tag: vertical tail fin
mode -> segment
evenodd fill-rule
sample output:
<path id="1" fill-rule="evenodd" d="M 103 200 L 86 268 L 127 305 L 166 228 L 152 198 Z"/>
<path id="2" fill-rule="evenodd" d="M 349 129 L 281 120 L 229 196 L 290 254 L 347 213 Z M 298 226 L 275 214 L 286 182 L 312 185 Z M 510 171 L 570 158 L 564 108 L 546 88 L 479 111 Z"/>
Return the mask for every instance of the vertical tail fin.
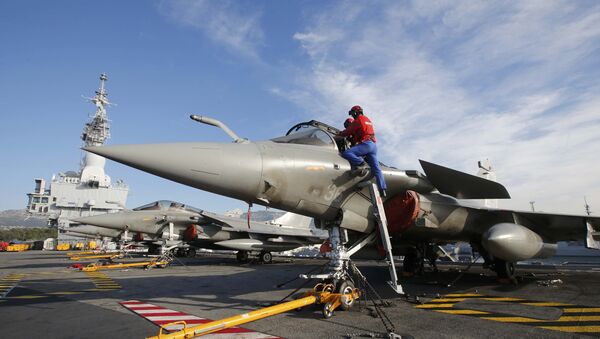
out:
<path id="1" fill-rule="evenodd" d="M 496 175 L 492 167 L 489 159 L 484 159 L 486 160 L 478 161 L 478 165 L 479 169 L 477 175 L 479 177 L 492 181 L 496 182 Z M 484 199 L 483 202 L 484 206 L 494 208 L 498 208 L 498 199 Z"/>

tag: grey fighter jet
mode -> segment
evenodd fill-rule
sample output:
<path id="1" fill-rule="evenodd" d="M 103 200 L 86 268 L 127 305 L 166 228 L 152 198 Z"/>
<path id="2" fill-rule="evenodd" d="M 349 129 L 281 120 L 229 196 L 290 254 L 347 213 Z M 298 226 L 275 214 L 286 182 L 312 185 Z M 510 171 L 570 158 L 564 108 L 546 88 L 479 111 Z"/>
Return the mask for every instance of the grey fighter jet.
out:
<path id="1" fill-rule="evenodd" d="M 271 252 L 277 252 L 289 250 L 308 245 L 323 243 L 327 238 L 327 232 L 310 227 L 311 218 L 286 212 L 282 217 L 266 222 L 259 222 L 238 218 L 223 216 L 205 211 L 173 201 L 161 200 L 127 211 L 85 217 L 74 219 L 77 223 L 93 225 L 119 232 L 127 231 L 139 234 L 145 234 L 154 239 L 165 241 L 167 245 L 182 243 L 190 245 L 179 249 L 180 255 L 195 256 L 195 247 L 213 249 L 228 249 L 237 251 L 237 257 L 240 262 L 246 261 L 250 253 L 258 253 L 259 259 L 263 262 L 270 262 L 272 258 Z M 150 245 L 152 253 L 156 250 L 151 246 L 156 246 L 156 242 Z"/>
<path id="2" fill-rule="evenodd" d="M 344 141 L 335 139 L 337 129 L 315 120 L 295 125 L 283 136 L 264 141 L 251 142 L 238 136 L 221 122 L 206 117 L 192 116 L 194 120 L 221 128 L 234 139 L 234 143 L 216 143 L 202 142 L 167 144 L 122 145 L 103 147 L 86 147 L 85 150 L 162 177 L 203 190 L 253 203 L 314 217 L 317 226 L 329 230 L 332 250 L 332 276 L 335 283 L 343 282 L 344 266 L 340 265 L 357 246 L 361 247 L 371 242 L 366 236 L 374 233 L 378 225 L 370 189 L 361 184 L 370 177 L 352 175 L 349 163 L 339 153 L 347 147 Z M 557 241 L 586 239 L 588 247 L 599 248 L 600 218 L 596 217 L 508 210 L 479 206 L 469 199 L 509 199 L 509 194 L 502 184 L 421 160 L 425 175 L 415 170 L 401 170 L 382 164 L 382 169 L 388 187 L 384 205 L 394 254 L 405 255 L 404 269 L 411 271 L 423 259 L 418 250 L 430 244 L 441 244 L 459 241 L 468 242 L 486 258 L 486 263 L 502 277 L 511 277 L 514 273 L 514 262 L 553 255 Z M 360 251 L 378 247 L 371 245 Z"/>

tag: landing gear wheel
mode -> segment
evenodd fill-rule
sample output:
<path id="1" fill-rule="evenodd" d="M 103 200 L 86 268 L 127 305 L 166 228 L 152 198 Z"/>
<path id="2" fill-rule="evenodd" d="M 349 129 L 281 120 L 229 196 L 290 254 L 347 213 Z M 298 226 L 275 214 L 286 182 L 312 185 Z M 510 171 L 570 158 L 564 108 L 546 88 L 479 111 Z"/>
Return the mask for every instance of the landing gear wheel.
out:
<path id="1" fill-rule="evenodd" d="M 248 252 L 246 251 L 241 250 L 237 252 L 236 257 L 237 261 L 240 263 L 244 263 L 248 262 Z"/>
<path id="2" fill-rule="evenodd" d="M 148 248 L 148 253 L 151 254 L 160 254 L 160 251 L 159 246 L 154 245 L 150 245 Z"/>
<path id="3" fill-rule="evenodd" d="M 418 259 L 417 255 L 413 250 L 406 255 L 404 256 L 403 263 L 403 272 L 407 274 L 408 275 L 413 275 L 417 272 Z"/>
<path id="4" fill-rule="evenodd" d="M 263 263 L 271 263 L 272 259 L 272 254 L 269 252 L 261 252 L 259 255 L 259 260 Z"/>
<path id="5" fill-rule="evenodd" d="M 186 257 L 191 258 L 195 257 L 196 255 L 196 249 L 194 248 L 189 248 L 186 252 Z"/>
<path id="6" fill-rule="evenodd" d="M 352 281 L 348 280 L 342 280 L 338 285 L 337 291 L 341 294 L 347 294 L 352 293 L 355 287 Z M 354 304 L 355 300 L 354 298 L 347 300 L 344 301 L 344 297 L 341 304 L 340 308 L 345 311 L 349 310 Z"/>
<path id="7" fill-rule="evenodd" d="M 327 302 L 323 307 L 322 313 L 323 313 L 324 318 L 328 319 L 332 317 L 333 315 L 332 307 L 332 303 L 331 302 Z"/>
<path id="8" fill-rule="evenodd" d="M 494 262 L 494 270 L 497 274 L 499 279 L 508 279 L 512 281 L 516 281 L 515 270 L 515 266 L 513 262 L 508 262 L 504 260 L 500 259 L 495 259 Z"/>

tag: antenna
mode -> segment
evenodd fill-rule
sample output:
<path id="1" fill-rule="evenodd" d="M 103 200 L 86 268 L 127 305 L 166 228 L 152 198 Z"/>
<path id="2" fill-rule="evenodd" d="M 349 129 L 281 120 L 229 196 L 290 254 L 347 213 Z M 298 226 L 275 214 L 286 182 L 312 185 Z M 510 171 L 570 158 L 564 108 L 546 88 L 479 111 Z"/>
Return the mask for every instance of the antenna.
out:
<path id="1" fill-rule="evenodd" d="M 535 208 L 534 204 L 535 206 L 535 201 L 531 201 L 529 202 L 531 206 L 531 211 L 535 212 Z"/>
<path id="2" fill-rule="evenodd" d="M 584 197 L 584 205 L 586 213 L 588 216 L 591 215 L 591 212 L 589 204 L 588 205 L 587 200 L 585 196 Z"/>

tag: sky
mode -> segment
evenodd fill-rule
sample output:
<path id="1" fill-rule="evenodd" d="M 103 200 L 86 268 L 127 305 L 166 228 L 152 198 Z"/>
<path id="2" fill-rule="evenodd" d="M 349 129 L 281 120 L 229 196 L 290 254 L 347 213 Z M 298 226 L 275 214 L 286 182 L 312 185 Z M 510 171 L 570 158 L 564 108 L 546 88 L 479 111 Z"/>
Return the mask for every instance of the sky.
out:
<path id="1" fill-rule="evenodd" d="M 351 105 L 361 105 L 376 127 L 380 161 L 400 169 L 420 169 L 419 158 L 475 175 L 478 160 L 490 159 L 498 180 L 506 186 L 513 199 L 500 202 L 500 207 L 528 210 L 533 200 L 538 211 L 584 214 L 584 195 L 596 215 L 600 214 L 600 1 L 227 1 L 47 1 L 7 0 L 0 4 L 0 210 L 24 208 L 36 177 L 49 179 L 54 173 L 77 169 L 82 156 L 80 134 L 95 107 L 83 98 L 93 96 L 99 84 L 98 74 L 106 72 L 112 137 L 107 144 L 150 143 L 194 141 L 231 141 L 222 131 L 190 121 L 189 114 L 209 115 L 226 123 L 236 133 L 251 140 L 265 140 L 284 134 L 294 123 L 315 119 L 341 126 Z M 244 203 L 191 188 L 107 160 L 106 172 L 115 180 L 122 179 L 131 187 L 127 207 L 135 207 L 157 199 L 172 199 L 215 212 L 247 208 Z"/>

